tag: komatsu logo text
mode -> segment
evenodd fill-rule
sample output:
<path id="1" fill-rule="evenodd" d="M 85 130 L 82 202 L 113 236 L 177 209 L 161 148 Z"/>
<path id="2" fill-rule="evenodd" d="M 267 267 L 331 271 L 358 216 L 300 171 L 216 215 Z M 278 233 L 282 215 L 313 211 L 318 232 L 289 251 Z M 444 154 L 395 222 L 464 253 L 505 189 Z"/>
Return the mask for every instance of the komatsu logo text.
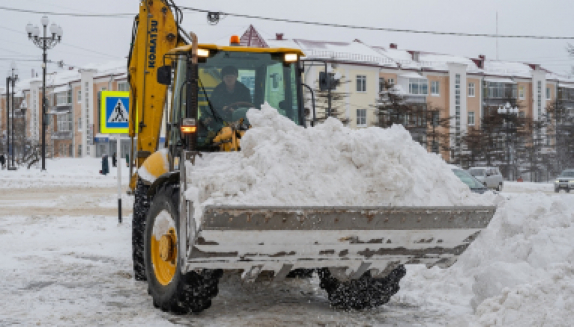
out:
<path id="1" fill-rule="evenodd" d="M 151 29 L 149 33 L 149 40 L 150 38 L 149 45 L 148 64 L 148 68 L 155 68 L 156 58 L 157 33 L 158 31 L 157 27 L 158 23 L 156 20 L 152 20 L 151 23 Z"/>

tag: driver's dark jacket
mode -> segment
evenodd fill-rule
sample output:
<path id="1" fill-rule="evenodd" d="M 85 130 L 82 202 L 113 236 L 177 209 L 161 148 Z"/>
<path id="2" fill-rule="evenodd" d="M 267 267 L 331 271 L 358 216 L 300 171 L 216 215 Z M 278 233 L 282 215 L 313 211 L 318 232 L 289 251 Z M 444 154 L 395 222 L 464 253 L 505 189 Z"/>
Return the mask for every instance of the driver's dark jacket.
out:
<path id="1" fill-rule="evenodd" d="M 214 131 L 218 131 L 223 126 L 223 122 L 231 122 L 232 118 L 232 111 L 224 112 L 222 107 L 238 102 L 247 102 L 251 103 L 252 101 L 249 89 L 243 84 L 237 81 L 235 85 L 233 93 L 228 92 L 224 82 L 220 83 L 212 92 L 209 101 L 216 114 L 215 118 L 210 107 L 208 106 L 204 106 L 200 107 L 201 113 L 200 123 L 209 130 Z M 212 120 L 208 123 L 208 118 Z"/>
<path id="2" fill-rule="evenodd" d="M 231 110 L 224 114 L 223 107 L 239 102 L 245 102 L 252 103 L 250 91 L 245 85 L 237 81 L 235 84 L 234 91 L 231 93 L 227 91 L 225 83 L 221 83 L 215 88 L 211 94 L 210 99 L 211 103 L 221 118 L 225 121 L 230 121 L 232 117 L 231 116 Z"/>

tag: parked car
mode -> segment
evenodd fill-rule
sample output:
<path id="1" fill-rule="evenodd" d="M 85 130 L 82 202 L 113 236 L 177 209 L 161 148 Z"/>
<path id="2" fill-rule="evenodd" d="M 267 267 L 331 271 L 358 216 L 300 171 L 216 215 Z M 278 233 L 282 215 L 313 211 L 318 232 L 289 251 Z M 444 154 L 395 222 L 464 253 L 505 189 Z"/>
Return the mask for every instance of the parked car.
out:
<path id="1" fill-rule="evenodd" d="M 570 190 L 574 189 L 574 169 L 568 169 L 563 171 L 562 172 L 557 178 L 554 183 L 554 188 L 556 193 L 558 193 L 563 188 L 566 192 L 570 192 Z"/>
<path id="2" fill-rule="evenodd" d="M 479 181 L 470 174 L 467 172 L 459 168 L 452 168 L 452 170 L 457 177 L 464 183 L 469 186 L 472 192 L 482 194 L 488 190 L 488 188 L 483 185 L 482 182 Z"/>
<path id="3" fill-rule="evenodd" d="M 503 178 L 500 172 L 497 167 L 472 167 L 469 169 L 469 173 L 482 183 L 488 188 L 495 189 L 501 191 L 503 187 Z"/>

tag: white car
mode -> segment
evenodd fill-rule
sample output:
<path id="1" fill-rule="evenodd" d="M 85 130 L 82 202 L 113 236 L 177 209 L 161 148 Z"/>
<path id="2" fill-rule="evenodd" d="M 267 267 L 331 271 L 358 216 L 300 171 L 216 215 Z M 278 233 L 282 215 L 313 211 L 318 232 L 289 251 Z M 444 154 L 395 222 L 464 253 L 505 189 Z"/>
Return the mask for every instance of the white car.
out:
<path id="1" fill-rule="evenodd" d="M 472 167 L 467 171 L 473 176 L 482 183 L 488 188 L 495 189 L 501 192 L 503 185 L 503 178 L 500 172 L 497 167 Z"/>
<path id="2" fill-rule="evenodd" d="M 563 189 L 567 192 L 569 192 L 574 189 L 574 169 L 567 169 L 562 172 L 556 179 L 554 183 L 554 188 L 556 193 L 557 193 L 562 189 Z"/>

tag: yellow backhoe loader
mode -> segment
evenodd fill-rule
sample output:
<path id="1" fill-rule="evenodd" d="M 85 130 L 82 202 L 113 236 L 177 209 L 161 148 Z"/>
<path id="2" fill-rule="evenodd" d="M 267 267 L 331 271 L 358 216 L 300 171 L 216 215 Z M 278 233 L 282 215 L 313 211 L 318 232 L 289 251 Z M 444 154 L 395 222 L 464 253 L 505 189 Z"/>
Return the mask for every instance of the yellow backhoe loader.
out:
<path id="1" fill-rule="evenodd" d="M 322 207 L 318 206 L 270 207 L 218 205 L 205 208 L 200 222 L 194 215 L 194 204 L 183 196 L 188 185 L 185 166 L 204 152 L 223 151 L 239 151 L 241 138 L 249 127 L 245 115 L 248 108 L 259 108 L 266 102 L 298 125 L 306 126 L 303 103 L 301 58 L 305 55 L 298 49 L 241 47 L 238 37 L 233 37 L 229 46 L 199 43 L 194 33 L 185 33 L 181 26 L 182 13 L 171 0 L 142 0 L 134 24 L 132 45 L 128 61 L 130 90 L 130 136 L 132 140 L 132 162 L 130 188 L 135 196 L 133 215 L 133 258 L 135 279 L 147 281 L 154 305 L 165 311 L 181 313 L 199 312 L 209 307 L 218 290 L 218 281 L 224 271 L 239 272 L 243 281 L 255 281 L 262 272 L 278 281 L 290 276 L 317 272 L 332 306 L 345 309 L 371 308 L 385 303 L 399 290 L 399 282 L 406 272 L 404 264 L 424 264 L 442 267 L 450 267 L 494 216 L 495 207 Z M 217 93 L 228 78 L 241 81 L 246 88 L 223 104 Z M 164 149 L 158 151 L 164 109 L 167 113 Z"/>

